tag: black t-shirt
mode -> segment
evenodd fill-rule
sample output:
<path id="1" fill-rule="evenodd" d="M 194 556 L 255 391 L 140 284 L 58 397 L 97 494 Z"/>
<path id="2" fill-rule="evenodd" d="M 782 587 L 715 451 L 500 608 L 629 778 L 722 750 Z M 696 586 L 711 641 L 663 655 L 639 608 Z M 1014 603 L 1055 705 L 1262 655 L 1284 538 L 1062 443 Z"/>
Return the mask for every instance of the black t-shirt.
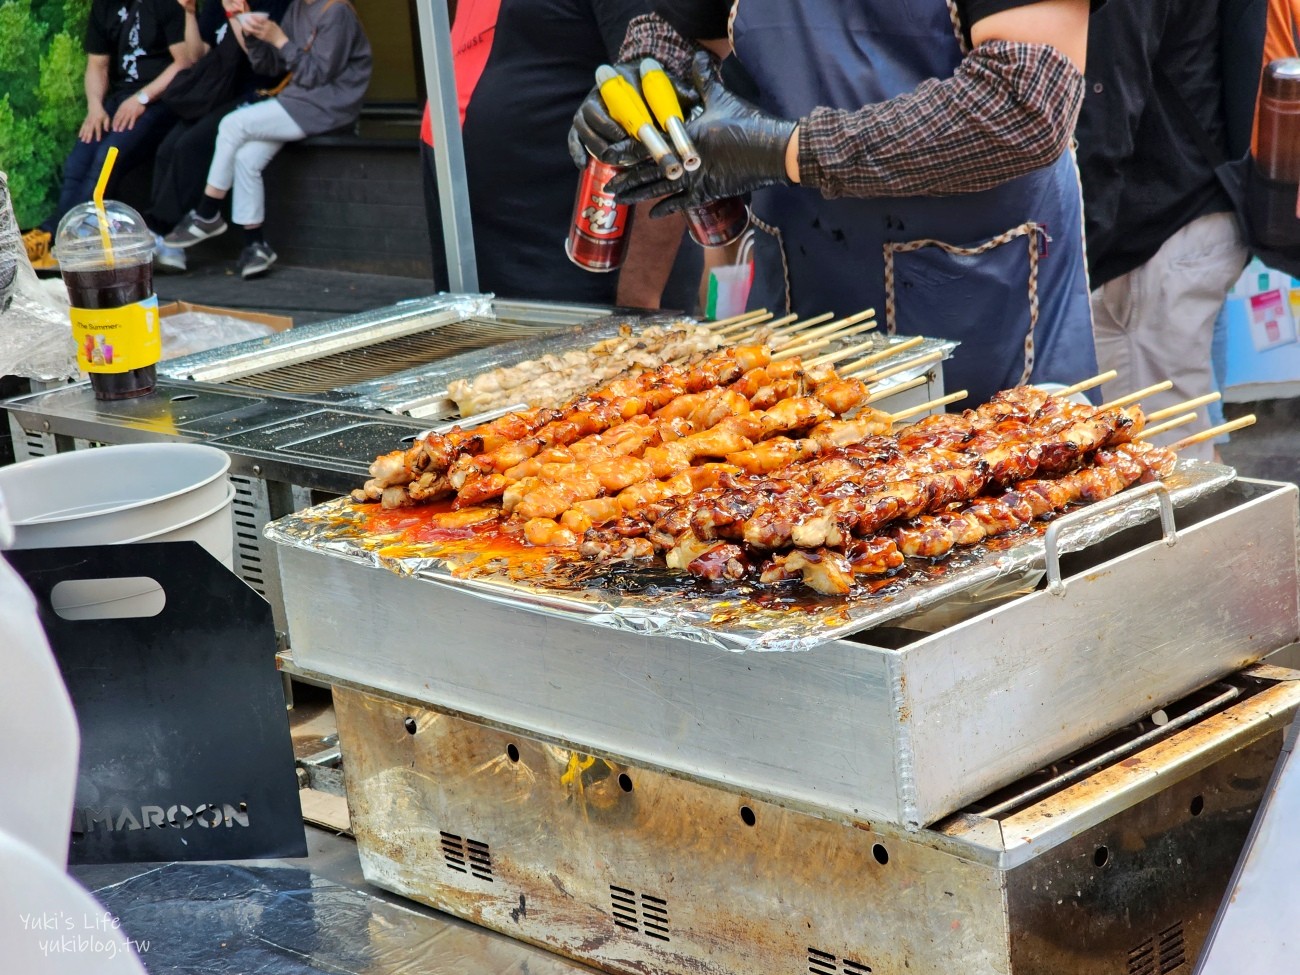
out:
<path id="1" fill-rule="evenodd" d="M 197 20 L 200 35 L 204 42 L 214 48 L 224 40 L 231 29 L 220 0 L 206 0 L 199 9 Z M 266 76 L 254 74 L 246 56 L 241 55 L 238 67 L 240 82 L 237 90 L 241 98 L 250 98 L 256 89 L 274 87 L 283 76 Z M 282 18 L 291 0 L 249 0 L 249 11 L 266 12 L 270 19 L 278 23 Z"/>
<path id="2" fill-rule="evenodd" d="M 1086 96 L 1076 133 L 1084 197 L 1090 276 L 1095 287 L 1143 265 L 1173 233 L 1201 215 L 1231 210 L 1231 204 L 1173 100 L 1179 98 L 1226 158 L 1227 142 L 1220 21 L 1222 0 L 1188 3 L 1183 0 L 1133 0 L 1110 4 L 1091 22 Z M 1157 82 L 1157 72 L 1162 74 L 1168 85 Z"/>
<path id="3" fill-rule="evenodd" d="M 699 40 L 719 39 L 727 36 L 727 23 L 734 0 L 654 0 L 654 10 L 686 37 Z M 1039 2 L 1041 0 L 955 0 L 968 40 L 970 25 L 993 14 Z M 1107 0 L 1091 0 L 1092 10 L 1097 10 Z"/>
<path id="4" fill-rule="evenodd" d="M 509 297 L 612 303 L 618 275 L 587 272 L 570 263 L 564 252 L 579 175 L 567 154 L 567 136 L 575 109 L 593 87 L 596 67 L 614 62 L 630 19 L 650 11 L 650 0 L 502 0 L 490 55 L 466 111 L 463 134 L 480 287 Z"/>
<path id="5" fill-rule="evenodd" d="M 168 47 L 184 40 L 185 14 L 176 0 L 93 0 L 87 24 L 84 46 L 87 54 L 109 55 L 109 91 L 113 94 L 136 91 L 153 81 L 173 60 Z"/>

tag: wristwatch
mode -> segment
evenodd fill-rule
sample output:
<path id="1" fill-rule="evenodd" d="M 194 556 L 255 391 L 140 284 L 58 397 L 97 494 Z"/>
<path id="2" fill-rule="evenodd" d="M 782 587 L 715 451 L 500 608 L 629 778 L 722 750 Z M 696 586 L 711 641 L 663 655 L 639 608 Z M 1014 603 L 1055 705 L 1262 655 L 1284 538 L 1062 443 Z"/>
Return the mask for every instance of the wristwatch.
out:
<path id="1" fill-rule="evenodd" d="M 146 91 L 142 90 L 136 94 L 136 100 L 140 102 L 140 104 L 147 106 L 150 102 L 150 96 Z"/>

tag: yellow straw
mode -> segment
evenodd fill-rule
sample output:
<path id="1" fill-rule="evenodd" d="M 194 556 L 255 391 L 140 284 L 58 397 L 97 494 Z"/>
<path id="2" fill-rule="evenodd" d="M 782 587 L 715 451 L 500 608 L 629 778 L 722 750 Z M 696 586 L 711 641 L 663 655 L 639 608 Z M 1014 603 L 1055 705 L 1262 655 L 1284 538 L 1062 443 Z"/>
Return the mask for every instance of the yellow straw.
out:
<path id="1" fill-rule="evenodd" d="M 99 223 L 99 230 L 102 246 L 108 266 L 114 266 L 114 259 L 108 227 L 108 222 L 104 206 L 104 193 L 118 154 L 118 147 L 109 147 L 93 193 L 93 200 Z"/>

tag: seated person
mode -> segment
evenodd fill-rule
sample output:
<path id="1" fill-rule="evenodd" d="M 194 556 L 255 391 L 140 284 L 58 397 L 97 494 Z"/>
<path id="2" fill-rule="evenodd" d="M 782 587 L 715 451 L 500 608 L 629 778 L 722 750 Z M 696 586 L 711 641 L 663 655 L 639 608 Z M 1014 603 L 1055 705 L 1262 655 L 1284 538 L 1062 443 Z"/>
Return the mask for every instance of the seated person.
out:
<path id="1" fill-rule="evenodd" d="M 111 196 L 114 182 L 132 167 L 149 161 L 176 118 L 157 101 L 174 76 L 193 60 L 185 40 L 185 15 L 179 0 L 92 0 L 85 34 L 87 115 L 79 130 L 78 139 L 66 161 L 57 209 L 38 226 L 23 235 L 28 254 L 37 270 L 57 266 L 50 254 L 51 241 L 60 219 L 74 206 L 90 200 L 109 149 L 116 146 L 120 155 L 107 191 Z"/>
<path id="2" fill-rule="evenodd" d="M 221 119 L 233 109 L 258 99 L 258 90 L 274 87 L 278 77 L 255 74 L 218 0 L 208 0 L 196 14 L 196 0 L 182 0 L 186 16 L 186 36 L 194 47 L 195 63 L 164 93 L 164 102 L 179 118 L 158 148 L 154 164 L 150 205 L 144 216 L 155 237 L 154 261 L 157 267 L 178 271 L 187 269 L 184 250 L 166 245 L 162 239 L 200 202 Z M 290 0 L 253 0 L 250 8 L 277 20 L 282 17 Z"/>
<path id="3" fill-rule="evenodd" d="M 293 0 L 280 24 L 268 18 L 249 14 L 246 0 L 222 0 L 238 40 L 243 45 L 254 70 L 264 73 L 290 72 L 286 85 L 273 97 L 238 109 L 222 118 L 203 196 L 199 203 L 163 241 L 169 246 L 187 248 L 227 230 L 220 206 L 233 187 L 232 220 L 244 228 L 245 244 L 237 266 L 242 277 L 249 278 L 266 272 L 277 258 L 263 234 L 265 195 L 261 172 L 284 144 L 350 125 L 358 119 L 371 74 L 371 45 L 352 6 L 345 0 Z"/>

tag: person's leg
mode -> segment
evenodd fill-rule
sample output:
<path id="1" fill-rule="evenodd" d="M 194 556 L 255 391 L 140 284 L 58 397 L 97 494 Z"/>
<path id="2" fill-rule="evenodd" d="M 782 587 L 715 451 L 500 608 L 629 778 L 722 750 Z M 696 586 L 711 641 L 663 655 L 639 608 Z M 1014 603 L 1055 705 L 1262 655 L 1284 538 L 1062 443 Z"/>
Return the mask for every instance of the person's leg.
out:
<path id="1" fill-rule="evenodd" d="M 1211 349 L 1214 323 L 1227 291 L 1245 264 L 1246 252 L 1233 216 L 1225 213 L 1200 217 L 1171 236 L 1156 254 L 1141 267 L 1093 292 L 1094 330 L 1100 367 L 1119 371 L 1119 377 L 1104 388 L 1107 399 L 1168 380 L 1174 382 L 1171 390 L 1142 398 L 1148 412 L 1215 391 Z M 1205 408 L 1199 409 L 1196 421 L 1156 439 L 1167 444 L 1210 426 Z M 1208 443 L 1187 448 L 1183 456 L 1209 460 L 1214 450 Z"/>
<path id="2" fill-rule="evenodd" d="M 169 244 L 186 247 L 224 231 L 227 225 L 220 218 L 220 205 L 232 188 L 236 189 L 234 206 L 240 213 L 233 218 L 242 224 L 250 212 L 257 214 L 256 225 L 261 226 L 263 205 L 261 171 L 284 143 L 304 138 L 305 134 L 275 98 L 228 113 L 219 124 L 214 152 L 202 198 L 199 204 L 166 239 Z M 248 198 L 246 206 L 238 201 L 245 194 Z M 243 183 L 243 191 L 236 183 Z"/>

